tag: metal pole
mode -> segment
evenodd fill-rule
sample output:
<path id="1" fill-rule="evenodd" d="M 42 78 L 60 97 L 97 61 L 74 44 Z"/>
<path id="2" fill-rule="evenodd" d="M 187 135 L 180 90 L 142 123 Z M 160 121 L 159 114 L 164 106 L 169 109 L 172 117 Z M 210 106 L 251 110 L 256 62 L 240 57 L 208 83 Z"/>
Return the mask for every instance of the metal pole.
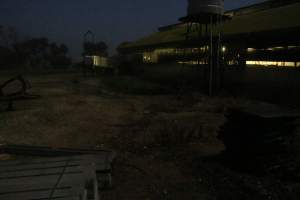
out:
<path id="1" fill-rule="evenodd" d="M 213 20 L 211 15 L 210 18 L 210 48 L 209 46 L 210 50 L 210 68 L 209 83 L 209 96 L 212 96 L 213 94 L 213 35 L 212 28 Z"/>
<path id="2" fill-rule="evenodd" d="M 185 44 L 183 46 L 182 64 L 181 64 L 179 76 L 177 84 L 178 84 L 177 87 L 178 93 L 178 97 L 180 97 L 181 90 L 183 90 L 184 84 L 184 70 L 187 60 L 186 61 L 187 54 L 187 50 L 186 43 L 188 43 L 190 38 L 190 34 L 192 33 L 193 23 L 191 22 L 187 22 L 186 26 L 185 39 Z"/>
<path id="3" fill-rule="evenodd" d="M 218 42 L 218 47 L 217 51 L 218 49 L 217 56 L 217 66 L 216 73 L 217 81 L 216 79 L 217 85 L 217 89 L 218 91 L 221 87 L 221 81 L 220 83 L 221 77 L 220 78 L 221 74 L 221 65 L 220 61 L 221 61 L 222 50 L 221 33 L 221 16 L 218 16 L 217 26 Z"/>

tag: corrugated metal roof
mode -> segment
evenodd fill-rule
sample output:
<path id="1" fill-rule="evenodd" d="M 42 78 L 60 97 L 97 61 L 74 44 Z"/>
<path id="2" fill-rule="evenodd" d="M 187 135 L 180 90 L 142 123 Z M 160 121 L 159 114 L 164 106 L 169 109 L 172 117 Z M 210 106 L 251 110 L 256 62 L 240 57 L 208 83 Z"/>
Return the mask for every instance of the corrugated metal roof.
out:
<path id="1" fill-rule="evenodd" d="M 300 3 L 296 3 L 285 6 L 248 14 L 236 16 L 232 20 L 228 21 L 223 24 L 223 32 L 225 36 L 237 35 L 238 34 L 253 33 L 269 31 L 274 31 L 286 29 L 296 28 L 300 28 Z M 138 48 L 157 45 L 159 46 L 170 43 L 174 43 L 182 41 L 185 39 L 185 30 L 184 26 L 179 26 L 168 31 L 158 32 L 153 34 L 147 37 L 142 38 L 134 42 L 125 45 L 121 45 L 118 49 L 125 49 Z"/>

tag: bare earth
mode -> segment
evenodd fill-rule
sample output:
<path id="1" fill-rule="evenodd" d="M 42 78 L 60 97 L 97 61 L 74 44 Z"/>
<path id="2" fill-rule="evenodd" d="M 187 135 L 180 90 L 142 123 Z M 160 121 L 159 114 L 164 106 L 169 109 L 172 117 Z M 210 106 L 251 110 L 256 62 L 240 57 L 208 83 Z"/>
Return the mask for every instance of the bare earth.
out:
<path id="1" fill-rule="evenodd" d="M 258 178 L 251 177 L 251 181 L 241 182 L 239 177 L 243 176 L 245 181 L 245 175 L 241 175 L 216 164 L 202 161 L 199 157 L 215 155 L 221 152 L 224 148 L 223 144 L 215 138 L 220 127 L 225 121 L 224 113 L 227 107 L 250 103 L 244 100 L 231 98 L 210 98 L 197 94 L 192 94 L 184 96 L 170 95 L 133 95 L 121 93 L 111 90 L 101 83 L 101 78 L 83 78 L 80 74 L 55 75 L 40 75 L 26 77 L 31 81 L 32 86 L 31 93 L 41 94 L 42 98 L 37 100 L 16 102 L 14 112 L 0 112 L 0 144 L 22 144 L 59 147 L 94 148 L 114 149 L 117 153 L 113 180 L 115 185 L 112 189 L 102 193 L 104 200 L 122 200 L 180 199 L 184 200 L 207 199 L 265 199 L 269 194 L 263 192 L 271 187 L 271 183 L 262 183 L 263 188 L 253 192 L 251 186 L 252 182 L 263 181 Z M 0 83 L 7 79 L 7 76 L 0 76 Z M 218 173 L 218 181 L 213 177 Z M 5 107 L 2 102 L 0 109 Z"/>

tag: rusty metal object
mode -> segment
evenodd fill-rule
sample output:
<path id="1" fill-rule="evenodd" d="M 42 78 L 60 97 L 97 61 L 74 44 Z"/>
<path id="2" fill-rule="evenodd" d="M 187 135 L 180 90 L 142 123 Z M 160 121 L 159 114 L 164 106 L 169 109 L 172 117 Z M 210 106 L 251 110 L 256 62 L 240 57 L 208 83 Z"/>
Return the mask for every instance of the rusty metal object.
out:
<path id="1" fill-rule="evenodd" d="M 16 101 L 21 100 L 25 100 L 36 99 L 40 97 L 39 95 L 33 95 L 28 93 L 27 90 L 32 87 L 31 86 L 29 82 L 25 79 L 24 79 L 22 75 L 19 75 L 15 77 L 8 80 L 7 81 L 0 85 L 0 101 L 4 101 L 8 103 L 7 111 L 9 111 L 13 110 L 13 102 Z M 16 89 L 18 90 L 6 92 L 7 87 L 8 88 L 15 83 L 19 83 L 21 84 L 19 88 Z"/>

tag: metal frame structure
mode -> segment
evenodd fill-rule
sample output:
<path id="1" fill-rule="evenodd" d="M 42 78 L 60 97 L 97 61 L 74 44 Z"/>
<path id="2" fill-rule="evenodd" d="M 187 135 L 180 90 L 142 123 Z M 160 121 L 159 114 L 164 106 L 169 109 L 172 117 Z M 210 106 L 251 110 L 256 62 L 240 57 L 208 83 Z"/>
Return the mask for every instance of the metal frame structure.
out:
<path id="1" fill-rule="evenodd" d="M 95 34 L 90 30 L 88 30 L 83 36 L 83 44 L 89 43 L 94 44 L 95 44 Z M 83 67 L 83 72 L 84 76 L 87 76 L 89 70 L 90 72 L 91 70 L 91 73 L 94 77 L 96 74 L 96 69 L 93 63 L 91 66 L 88 66 L 87 65 Z M 85 57 L 88 55 L 83 55 L 83 63 L 85 59 Z M 91 68 L 89 69 L 87 69 L 87 67 Z"/>
<path id="2" fill-rule="evenodd" d="M 94 45 L 95 41 L 95 34 L 90 30 L 88 30 L 84 35 L 84 43 L 89 42 L 93 43 Z M 91 36 L 91 41 L 89 41 L 89 36 Z"/>
<path id="3" fill-rule="evenodd" d="M 13 106 L 13 102 L 23 100 L 31 100 L 40 98 L 40 96 L 38 95 L 29 94 L 27 91 L 31 86 L 29 82 L 25 79 L 24 79 L 22 75 L 19 75 L 19 76 L 11 78 L 2 84 L 0 84 L 0 102 L 7 102 L 8 104 L 6 111 L 11 111 L 14 109 Z M 9 93 L 5 93 L 4 90 L 10 85 L 16 83 L 14 82 L 18 82 L 22 85 L 21 86 L 18 91 L 16 91 Z"/>
<path id="4" fill-rule="evenodd" d="M 222 15 L 218 14 L 204 13 L 200 13 L 202 14 L 188 16 L 178 19 L 186 24 L 186 30 L 185 43 L 187 44 L 191 41 L 198 41 L 198 45 L 203 45 L 206 47 L 205 64 L 208 69 L 206 75 L 208 83 L 208 92 L 209 96 L 213 96 L 220 87 L 221 73 L 221 57 L 222 47 L 221 43 L 222 39 L 222 32 L 221 26 L 226 17 Z M 197 39 L 195 39 L 192 34 L 196 32 Z"/>

